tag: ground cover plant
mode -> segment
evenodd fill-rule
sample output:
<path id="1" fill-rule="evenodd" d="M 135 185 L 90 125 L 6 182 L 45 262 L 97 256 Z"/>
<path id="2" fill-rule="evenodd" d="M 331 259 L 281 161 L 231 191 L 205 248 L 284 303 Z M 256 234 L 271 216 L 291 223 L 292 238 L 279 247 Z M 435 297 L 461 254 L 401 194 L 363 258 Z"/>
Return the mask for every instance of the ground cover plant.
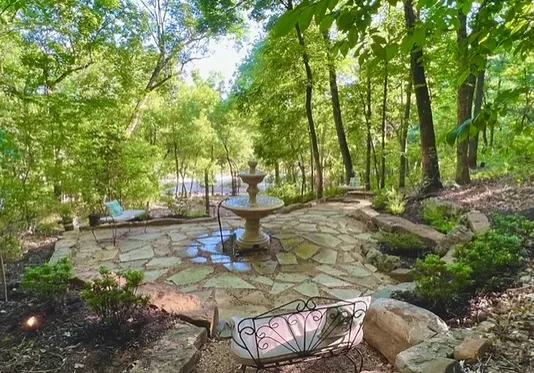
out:
<path id="1" fill-rule="evenodd" d="M 438 204 L 435 200 L 431 199 L 426 201 L 423 206 L 423 217 L 426 222 L 437 230 L 443 233 L 447 233 L 453 229 L 459 222 L 460 216 L 455 214 L 449 210 L 446 206 Z"/>

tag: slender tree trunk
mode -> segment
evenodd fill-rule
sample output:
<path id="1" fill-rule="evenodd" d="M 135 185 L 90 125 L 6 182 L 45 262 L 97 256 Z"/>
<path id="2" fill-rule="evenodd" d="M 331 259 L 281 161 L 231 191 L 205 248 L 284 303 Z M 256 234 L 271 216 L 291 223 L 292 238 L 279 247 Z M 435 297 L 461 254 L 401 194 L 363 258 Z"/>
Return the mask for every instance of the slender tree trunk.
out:
<path id="1" fill-rule="evenodd" d="M 388 81 L 388 65 L 386 61 L 385 66 L 384 74 L 383 95 L 382 109 L 381 128 L 381 163 L 380 178 L 380 182 L 379 186 L 382 190 L 385 186 L 385 135 L 386 127 L 386 107 L 387 103 Z"/>
<path id="2" fill-rule="evenodd" d="M 312 145 L 310 139 L 310 168 L 311 172 L 310 177 L 310 190 L 313 192 L 315 189 L 314 174 L 313 170 L 315 169 L 314 166 L 314 159 Z"/>
<path id="3" fill-rule="evenodd" d="M 334 122 L 335 124 L 338 141 L 342 157 L 345 170 L 345 182 L 348 186 L 350 178 L 354 176 L 353 167 L 350 151 L 348 146 L 343 124 L 337 81 L 337 76 L 334 63 L 332 56 L 328 55 L 329 82 L 330 88 Z M 327 45 L 328 51 L 330 47 L 330 40 L 327 31 L 322 33 Z"/>
<path id="4" fill-rule="evenodd" d="M 366 107 L 365 111 L 366 131 L 366 157 L 365 174 L 364 181 L 366 190 L 370 190 L 371 188 L 370 180 L 371 166 L 372 139 L 371 134 L 371 82 L 369 74 L 367 78 L 366 91 Z"/>
<path id="5" fill-rule="evenodd" d="M 0 269 L 2 273 L 2 279 L 4 295 L 4 301 L 7 302 L 8 302 L 8 292 L 6 279 L 5 270 L 5 266 L 2 253 L 0 253 Z"/>
<path id="6" fill-rule="evenodd" d="M 461 83 L 458 89 L 457 100 L 457 127 L 461 126 L 464 122 L 471 118 L 475 78 L 474 74 L 469 74 L 465 81 Z M 468 152 L 469 140 L 457 141 L 456 182 L 461 185 L 465 185 L 470 183 L 470 177 L 468 157 Z M 460 26 L 457 32 L 458 64 L 460 69 L 465 69 L 469 62 L 467 39 L 467 17 L 463 14 L 462 10 L 458 10 L 458 15 Z"/>
<path id="7" fill-rule="evenodd" d="M 374 144 L 374 141 L 371 139 L 372 152 L 373 156 L 373 161 L 374 169 L 377 181 L 377 187 L 379 187 L 380 183 L 380 174 L 378 166 L 378 160 L 376 150 L 376 148 Z"/>
<path id="8" fill-rule="evenodd" d="M 180 172 L 178 155 L 177 150 L 177 145 L 175 141 L 174 144 L 174 149 L 175 167 L 176 179 L 175 194 L 175 198 L 179 197 L 178 196 L 178 189 L 180 178 Z"/>
<path id="9" fill-rule="evenodd" d="M 210 205 L 209 186 L 209 173 L 207 167 L 204 172 L 204 181 L 205 187 L 204 185 L 205 199 L 205 209 L 206 215 L 210 215 Z"/>
<path id="10" fill-rule="evenodd" d="M 410 78 L 406 90 L 406 100 L 404 108 L 404 114 L 401 128 L 400 133 L 400 142 L 401 152 L 400 156 L 399 177 L 399 188 L 405 187 L 405 183 L 407 166 L 406 147 L 407 149 L 407 136 L 409 124 L 412 90 L 412 82 Z"/>
<path id="11" fill-rule="evenodd" d="M 473 117 L 476 118 L 480 111 L 482 106 L 484 90 L 485 78 L 485 69 L 480 71 L 476 80 L 476 90 L 474 102 Z M 477 134 L 470 140 L 469 145 L 468 159 L 470 168 L 477 168 L 478 143 L 479 137 L 478 131 Z"/>
<path id="12" fill-rule="evenodd" d="M 411 66 L 419 119 L 421 144 L 421 160 L 423 183 L 422 193 L 426 193 L 436 191 L 443 187 L 441 183 L 437 150 L 431 106 L 423 62 L 423 51 L 420 46 L 414 45 L 411 52 Z M 413 36 L 413 31 L 418 17 L 417 10 L 414 8 L 412 0 L 404 0 L 404 9 L 408 34 Z"/>
<path id="13" fill-rule="evenodd" d="M 304 163 L 301 161 L 299 161 L 298 164 L 299 168 L 301 172 L 302 177 L 301 184 L 301 196 L 303 196 L 305 192 L 306 184 L 306 172 Z"/>
<path id="14" fill-rule="evenodd" d="M 280 183 L 280 169 L 278 161 L 275 164 L 275 184 L 277 187 Z"/>

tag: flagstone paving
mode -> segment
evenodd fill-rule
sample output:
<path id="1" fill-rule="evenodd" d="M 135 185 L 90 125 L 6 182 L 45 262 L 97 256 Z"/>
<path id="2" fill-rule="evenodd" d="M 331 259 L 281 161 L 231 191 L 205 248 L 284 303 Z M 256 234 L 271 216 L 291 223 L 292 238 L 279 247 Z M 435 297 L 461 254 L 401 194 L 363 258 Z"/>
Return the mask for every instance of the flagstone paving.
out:
<path id="1" fill-rule="evenodd" d="M 71 254 L 75 273 L 86 279 L 88 274 L 96 274 L 100 265 L 104 265 L 113 270 L 135 268 L 145 272 L 145 281 L 165 282 L 176 286 L 185 292 L 195 294 L 205 300 L 210 299 L 218 303 L 221 317 L 226 318 L 236 315 L 254 315 L 285 304 L 295 299 L 316 296 L 334 297 L 348 299 L 373 292 L 392 282 L 389 277 L 377 272 L 373 266 L 362 263 L 361 245 L 372 238 L 364 224 L 347 216 L 366 202 L 349 204 L 329 202 L 289 213 L 272 215 L 262 220 L 263 227 L 274 238 L 279 240 L 276 251 L 271 250 L 232 259 L 231 254 L 222 252 L 218 223 L 197 223 L 156 227 L 124 229 L 118 229 L 117 246 L 113 246 L 111 229 L 95 230 L 97 242 L 90 231 L 76 232 L 57 242 L 54 257 Z M 240 230 L 245 222 L 237 217 L 225 217 L 222 221 L 224 238 Z"/>

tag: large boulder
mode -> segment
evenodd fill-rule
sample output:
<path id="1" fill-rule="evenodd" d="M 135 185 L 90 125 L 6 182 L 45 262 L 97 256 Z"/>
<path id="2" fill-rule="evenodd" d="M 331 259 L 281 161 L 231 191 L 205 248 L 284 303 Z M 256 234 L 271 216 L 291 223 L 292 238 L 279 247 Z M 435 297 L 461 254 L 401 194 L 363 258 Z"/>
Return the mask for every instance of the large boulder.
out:
<path id="1" fill-rule="evenodd" d="M 429 198 L 428 201 L 432 201 L 437 206 L 441 209 L 447 212 L 447 214 L 452 215 L 459 216 L 466 212 L 468 210 L 461 205 L 455 202 L 434 197 L 435 198 Z"/>
<path id="2" fill-rule="evenodd" d="M 449 250 L 455 246 L 466 243 L 472 240 L 475 234 L 469 229 L 463 225 L 458 225 L 449 232 L 445 236 L 434 249 L 435 253 L 441 256 L 446 255 Z"/>
<path id="3" fill-rule="evenodd" d="M 466 214 L 463 218 L 469 227 L 476 235 L 481 234 L 487 231 L 491 227 L 489 220 L 485 214 L 479 211 L 474 210 Z"/>
<path id="4" fill-rule="evenodd" d="M 373 218 L 381 214 L 370 207 L 366 206 L 355 210 L 350 216 L 355 219 L 363 222 L 366 223 L 370 222 Z"/>
<path id="5" fill-rule="evenodd" d="M 385 356 L 391 364 L 394 364 L 396 358 L 399 353 L 428 339 L 439 333 L 446 332 L 448 328 L 444 321 L 436 315 L 429 311 L 402 301 L 384 298 L 380 298 L 373 301 L 364 320 L 364 337 L 367 342 Z"/>
<path id="6" fill-rule="evenodd" d="M 203 327 L 207 329 L 210 336 L 214 336 L 214 331 L 218 323 L 219 318 L 218 309 L 214 302 L 205 302 L 196 295 L 183 293 L 173 286 L 165 284 L 149 283 L 142 285 L 139 289 L 137 293 L 150 296 L 150 303 L 155 306 L 169 313 L 174 314 L 183 320 L 199 327 Z"/>
<path id="7" fill-rule="evenodd" d="M 387 214 L 380 214 L 372 218 L 372 222 L 379 228 L 388 232 L 395 233 L 409 233 L 419 237 L 428 247 L 435 247 L 444 239 L 445 235 L 442 233 L 429 226 L 421 224 L 416 224 L 406 219 L 400 217 Z"/>

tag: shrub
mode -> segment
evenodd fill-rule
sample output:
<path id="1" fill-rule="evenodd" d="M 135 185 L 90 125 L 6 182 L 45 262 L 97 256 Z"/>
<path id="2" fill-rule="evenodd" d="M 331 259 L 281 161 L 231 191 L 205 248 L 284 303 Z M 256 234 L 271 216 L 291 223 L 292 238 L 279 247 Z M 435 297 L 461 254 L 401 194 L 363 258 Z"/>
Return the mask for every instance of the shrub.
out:
<path id="1" fill-rule="evenodd" d="M 471 275 L 473 271 L 466 263 L 459 262 L 448 264 L 436 255 L 432 254 L 427 256 L 424 260 L 418 259 L 414 269 L 414 278 L 416 282 L 416 293 L 423 298 L 434 307 L 454 303 L 461 295 L 467 291 L 472 283 Z"/>
<path id="2" fill-rule="evenodd" d="M 519 239 L 515 236 L 504 235 L 494 230 L 491 230 L 479 236 L 473 241 L 457 247 L 455 253 L 457 260 L 470 266 L 473 270 L 473 277 L 479 286 L 488 286 L 491 288 L 497 288 L 501 286 L 503 281 L 507 278 L 513 277 L 516 271 L 525 264 L 526 256 L 526 252 L 522 247 Z"/>
<path id="3" fill-rule="evenodd" d="M 500 234 L 517 236 L 520 240 L 524 242 L 529 240 L 534 239 L 534 222 L 521 215 L 517 214 L 511 214 L 507 215 L 499 214 L 493 214 L 491 217 L 493 224 L 493 229 Z"/>
<path id="4" fill-rule="evenodd" d="M 383 189 L 376 191 L 372 202 L 372 206 L 373 208 L 378 210 L 382 210 L 386 209 L 388 200 L 387 191 Z"/>
<path id="5" fill-rule="evenodd" d="M 40 298 L 54 301 L 63 297 L 68 289 L 70 281 L 72 277 L 72 266 L 68 258 L 64 258 L 53 264 L 47 263 L 41 266 L 27 267 L 22 282 L 22 287 Z"/>
<path id="6" fill-rule="evenodd" d="M 135 310 L 147 305 L 149 298 L 146 296 L 136 294 L 137 290 L 143 279 L 143 272 L 136 270 L 129 270 L 123 273 L 113 274 L 104 267 L 99 268 L 100 276 L 94 279 L 91 283 L 87 284 L 85 288 L 82 292 L 82 297 L 90 309 L 97 313 L 103 322 L 115 325 L 122 324 L 127 321 Z"/>
<path id="7" fill-rule="evenodd" d="M 434 200 L 428 200 L 424 202 L 423 213 L 423 217 L 425 221 L 440 232 L 447 233 L 453 229 L 457 225 L 459 220 L 459 216 L 453 215 L 447 210 L 445 206 L 439 204 Z"/>
<path id="8" fill-rule="evenodd" d="M 403 255 L 411 257 L 416 257 L 420 255 L 425 249 L 425 245 L 423 241 L 418 237 L 414 235 L 409 233 L 399 234 L 387 232 L 380 232 L 377 237 L 379 243 L 386 246 L 393 254 L 398 255 Z"/>
<path id="9" fill-rule="evenodd" d="M 405 196 L 401 191 L 397 191 L 394 187 L 386 192 L 387 201 L 386 203 L 388 212 L 394 215 L 400 215 L 404 213 L 406 205 Z"/>

